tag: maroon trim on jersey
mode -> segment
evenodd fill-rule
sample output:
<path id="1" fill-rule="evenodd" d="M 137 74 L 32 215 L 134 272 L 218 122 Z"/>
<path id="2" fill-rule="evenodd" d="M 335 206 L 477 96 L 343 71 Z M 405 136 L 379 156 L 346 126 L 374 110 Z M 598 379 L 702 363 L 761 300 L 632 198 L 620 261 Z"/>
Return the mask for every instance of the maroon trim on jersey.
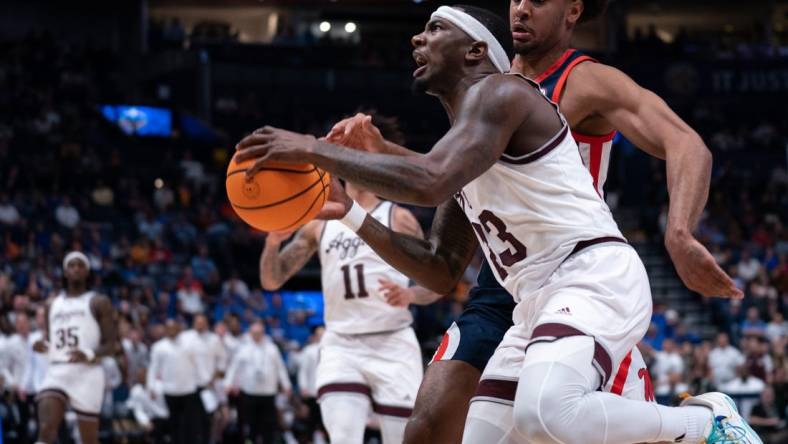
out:
<path id="1" fill-rule="evenodd" d="M 516 380 L 484 379 L 480 381 L 476 391 L 473 397 L 485 397 L 498 399 L 508 401 L 514 401 L 518 383 Z"/>
<path id="2" fill-rule="evenodd" d="M 567 49 L 559 59 L 555 62 L 546 70 L 541 74 L 534 79 L 535 82 L 540 83 L 551 75 L 565 63 L 565 61 L 577 50 L 573 49 Z"/>
<path id="3" fill-rule="evenodd" d="M 318 390 L 317 398 L 319 399 L 323 396 L 329 393 L 355 393 L 364 395 L 370 398 L 372 405 L 373 412 L 383 415 L 406 418 L 410 417 L 412 413 L 412 408 L 395 406 L 377 403 L 373 398 L 371 394 L 371 389 L 367 385 L 359 383 L 333 383 L 322 386 Z"/>
<path id="4" fill-rule="evenodd" d="M 526 348 L 526 354 L 528 347 L 536 343 L 547 342 L 553 342 L 563 338 L 577 336 L 588 336 L 593 337 L 571 326 L 558 323 L 546 323 L 536 327 L 533 331 L 531 340 Z M 600 388 L 604 388 L 612 373 L 612 360 L 608 352 L 604 349 L 600 343 L 594 340 L 594 355 L 593 359 L 596 366 L 602 377 L 602 381 Z"/>
<path id="5" fill-rule="evenodd" d="M 611 242 L 616 243 L 620 243 L 629 244 L 625 239 L 613 236 L 606 236 L 578 242 L 570 253 L 567 258 L 585 249 L 594 245 Z"/>
<path id="6" fill-rule="evenodd" d="M 501 156 L 500 160 L 506 163 L 520 165 L 531 163 L 543 157 L 548 154 L 563 142 L 568 132 L 568 126 L 565 124 L 561 131 L 549 142 L 544 146 L 533 152 L 525 155 L 519 158 L 514 158 L 504 154 Z"/>

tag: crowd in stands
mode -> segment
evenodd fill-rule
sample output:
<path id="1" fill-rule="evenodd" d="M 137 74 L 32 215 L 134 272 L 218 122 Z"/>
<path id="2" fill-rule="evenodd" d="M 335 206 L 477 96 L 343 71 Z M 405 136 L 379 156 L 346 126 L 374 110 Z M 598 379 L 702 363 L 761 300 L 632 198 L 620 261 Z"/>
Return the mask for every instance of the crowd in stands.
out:
<path id="1" fill-rule="evenodd" d="M 230 371 L 237 348 L 259 343 L 275 345 L 286 373 L 276 384 L 275 434 L 288 443 L 323 439 L 309 408 L 315 393 L 308 385 L 308 346 L 316 341 L 313 311 L 284 303 L 282 294 L 263 293 L 256 278 L 258 258 L 265 237 L 236 220 L 223 195 L 222 176 L 231 148 L 215 147 L 192 151 L 178 140 L 141 141 L 125 138 L 96 113 L 98 101 L 121 97 L 112 68 L 116 55 L 88 46 L 63 45 L 44 33 L 20 41 L 0 43 L 0 334 L 0 412 L 5 442 L 23 442 L 35 429 L 33 398 L 47 361 L 27 348 L 42 333 L 44 302 L 63 288 L 61 259 L 68 250 L 82 250 L 90 257 L 95 289 L 111 297 L 118 314 L 123 358 L 104 360 L 108 382 L 102 429 L 104 440 L 118 435 L 142 441 L 178 432 L 167 428 L 168 412 L 149 377 L 154 345 L 168 337 L 167 328 L 189 330 L 205 316 L 225 354 L 217 365 L 216 397 L 210 442 L 235 442 L 242 433 L 252 433 L 241 401 Z M 716 388 L 734 395 L 755 428 L 775 442 L 785 442 L 788 394 L 788 321 L 788 171 L 779 163 L 743 168 L 732 160 L 715 165 L 709 204 L 697 234 L 746 294 L 744 301 L 704 300 L 716 333 L 702 335 L 698 325 L 688 325 L 672 307 L 656 304 L 652 327 L 641 345 L 648 362 L 656 400 L 669 404 L 683 392 L 698 393 Z M 788 129 L 784 120 L 737 128 L 699 104 L 688 120 L 699 129 L 715 155 L 756 147 L 756 153 L 786 148 Z M 465 291 L 416 312 L 416 327 L 427 357 L 434 349 L 435 340 L 460 312 Z M 653 163 L 655 180 L 647 192 L 646 228 L 654 240 L 659 240 L 659 221 L 664 219 L 664 163 Z M 266 327 L 260 342 L 248 333 L 255 325 Z M 473 281 L 474 271 L 469 269 L 464 286 Z M 426 226 L 431 213 L 419 211 Z M 313 125 L 325 132 L 324 121 Z"/>

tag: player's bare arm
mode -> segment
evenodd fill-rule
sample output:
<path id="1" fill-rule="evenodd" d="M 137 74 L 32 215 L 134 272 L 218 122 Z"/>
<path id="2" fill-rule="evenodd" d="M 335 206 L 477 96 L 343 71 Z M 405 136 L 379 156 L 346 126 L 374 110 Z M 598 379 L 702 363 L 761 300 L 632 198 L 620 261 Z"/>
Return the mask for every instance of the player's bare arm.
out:
<path id="1" fill-rule="evenodd" d="M 394 306 L 406 307 L 411 304 L 423 305 L 427 305 L 441 298 L 443 296 L 420 286 L 408 287 L 403 287 L 391 281 L 382 278 L 378 283 L 387 303 Z M 398 206 L 393 209 L 392 226 L 393 231 L 408 234 L 420 238 L 424 236 L 423 230 L 415 217 L 409 210 Z"/>
<path id="2" fill-rule="evenodd" d="M 264 289 L 271 291 L 277 290 L 303 267 L 315 253 L 318 248 L 318 238 L 323 222 L 313 220 L 297 231 L 294 238 L 285 248 L 280 251 L 281 243 L 289 237 L 290 233 L 269 233 L 266 239 L 264 248 L 261 254 L 259 266 L 259 275 L 261 284 Z"/>
<path id="3" fill-rule="evenodd" d="M 525 120 L 529 112 L 528 102 L 536 98 L 523 81 L 512 76 L 495 75 L 485 78 L 469 89 L 466 95 L 456 107 L 457 111 L 451 129 L 427 154 L 400 156 L 364 152 L 339 146 L 304 135 L 270 127 L 266 127 L 242 140 L 238 145 L 239 153 L 235 158 L 239 161 L 257 158 L 255 165 L 246 172 L 248 176 L 254 175 L 267 159 L 288 162 L 309 162 L 390 200 L 425 206 L 437 206 L 448 199 L 461 188 L 492 166 L 506 149 L 513 134 Z"/>
<path id="4" fill-rule="evenodd" d="M 116 320 L 110 299 L 104 295 L 95 295 L 90 302 L 90 308 L 96 319 L 99 325 L 101 337 L 101 341 L 98 347 L 95 351 L 95 356 L 92 361 L 97 362 L 103 357 L 107 356 L 111 357 L 115 357 L 118 347 L 116 324 Z M 69 362 L 91 362 L 83 351 L 78 348 L 69 352 L 70 357 Z"/>
<path id="5" fill-rule="evenodd" d="M 43 322 L 42 331 L 42 337 L 37 341 L 33 344 L 33 350 L 38 353 L 47 353 L 49 346 L 48 342 L 49 336 L 49 312 L 50 308 L 53 298 L 51 297 L 44 302 L 44 316 L 45 322 Z"/>
<path id="6" fill-rule="evenodd" d="M 429 240 L 394 231 L 372 217 L 366 217 L 357 234 L 385 261 L 417 283 L 436 293 L 445 294 L 452 290 L 461 277 L 477 248 L 476 237 L 467 219 L 457 203 L 453 200 L 449 200 L 438 207 L 432 223 L 431 235 Z M 340 208 L 335 212 L 334 217 L 341 218 L 351 208 L 352 201 L 344 192 L 336 177 L 332 182 L 330 202 Z"/>
<path id="7" fill-rule="evenodd" d="M 644 151 L 656 157 L 666 160 L 667 184 L 670 200 L 665 244 L 680 276 L 688 288 L 708 296 L 742 297 L 741 293 L 727 274 L 717 265 L 712 256 L 692 235 L 704 208 L 708 197 L 712 160 L 711 154 L 699 135 L 674 113 L 664 101 L 652 92 L 641 87 L 624 73 L 612 67 L 596 63 L 582 63 L 569 76 L 567 90 L 573 92 L 567 100 L 578 101 L 575 106 L 566 106 L 572 109 L 591 110 L 588 119 L 593 119 L 595 115 L 601 117 Z M 578 121 L 571 116 L 569 121 Z"/>

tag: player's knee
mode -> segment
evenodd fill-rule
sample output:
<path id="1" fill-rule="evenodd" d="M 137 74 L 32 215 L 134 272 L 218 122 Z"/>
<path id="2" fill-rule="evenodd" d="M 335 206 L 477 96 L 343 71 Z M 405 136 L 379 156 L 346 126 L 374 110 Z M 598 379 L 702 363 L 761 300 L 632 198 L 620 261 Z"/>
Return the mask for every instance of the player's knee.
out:
<path id="1" fill-rule="evenodd" d="M 560 386 L 552 383 L 542 375 L 546 374 L 537 366 L 530 372 L 524 372 L 524 376 L 532 383 L 519 385 L 513 412 L 514 427 L 519 433 L 528 438 L 529 443 L 556 443 L 556 436 L 561 434 L 561 430 L 567 425 L 561 422 L 562 412 L 566 410 L 567 403 L 572 402 L 566 391 L 560 389 Z"/>
<path id="2" fill-rule="evenodd" d="M 433 442 L 433 431 L 436 430 L 437 424 L 437 418 L 429 412 L 415 412 L 409 419 L 405 429 L 405 444 L 425 444 Z"/>

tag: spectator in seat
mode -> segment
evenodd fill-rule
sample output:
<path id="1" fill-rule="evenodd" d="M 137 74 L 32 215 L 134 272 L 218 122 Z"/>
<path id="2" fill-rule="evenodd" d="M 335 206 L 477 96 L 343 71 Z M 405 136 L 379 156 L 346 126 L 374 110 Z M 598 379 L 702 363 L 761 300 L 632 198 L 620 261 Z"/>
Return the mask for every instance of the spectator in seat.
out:
<path id="1" fill-rule="evenodd" d="M 712 373 L 713 383 L 719 387 L 735 378 L 736 374 L 736 368 L 744 363 L 745 359 L 741 352 L 730 344 L 729 336 L 723 332 L 717 335 L 715 346 L 711 351 L 709 355 L 709 364 Z"/>

